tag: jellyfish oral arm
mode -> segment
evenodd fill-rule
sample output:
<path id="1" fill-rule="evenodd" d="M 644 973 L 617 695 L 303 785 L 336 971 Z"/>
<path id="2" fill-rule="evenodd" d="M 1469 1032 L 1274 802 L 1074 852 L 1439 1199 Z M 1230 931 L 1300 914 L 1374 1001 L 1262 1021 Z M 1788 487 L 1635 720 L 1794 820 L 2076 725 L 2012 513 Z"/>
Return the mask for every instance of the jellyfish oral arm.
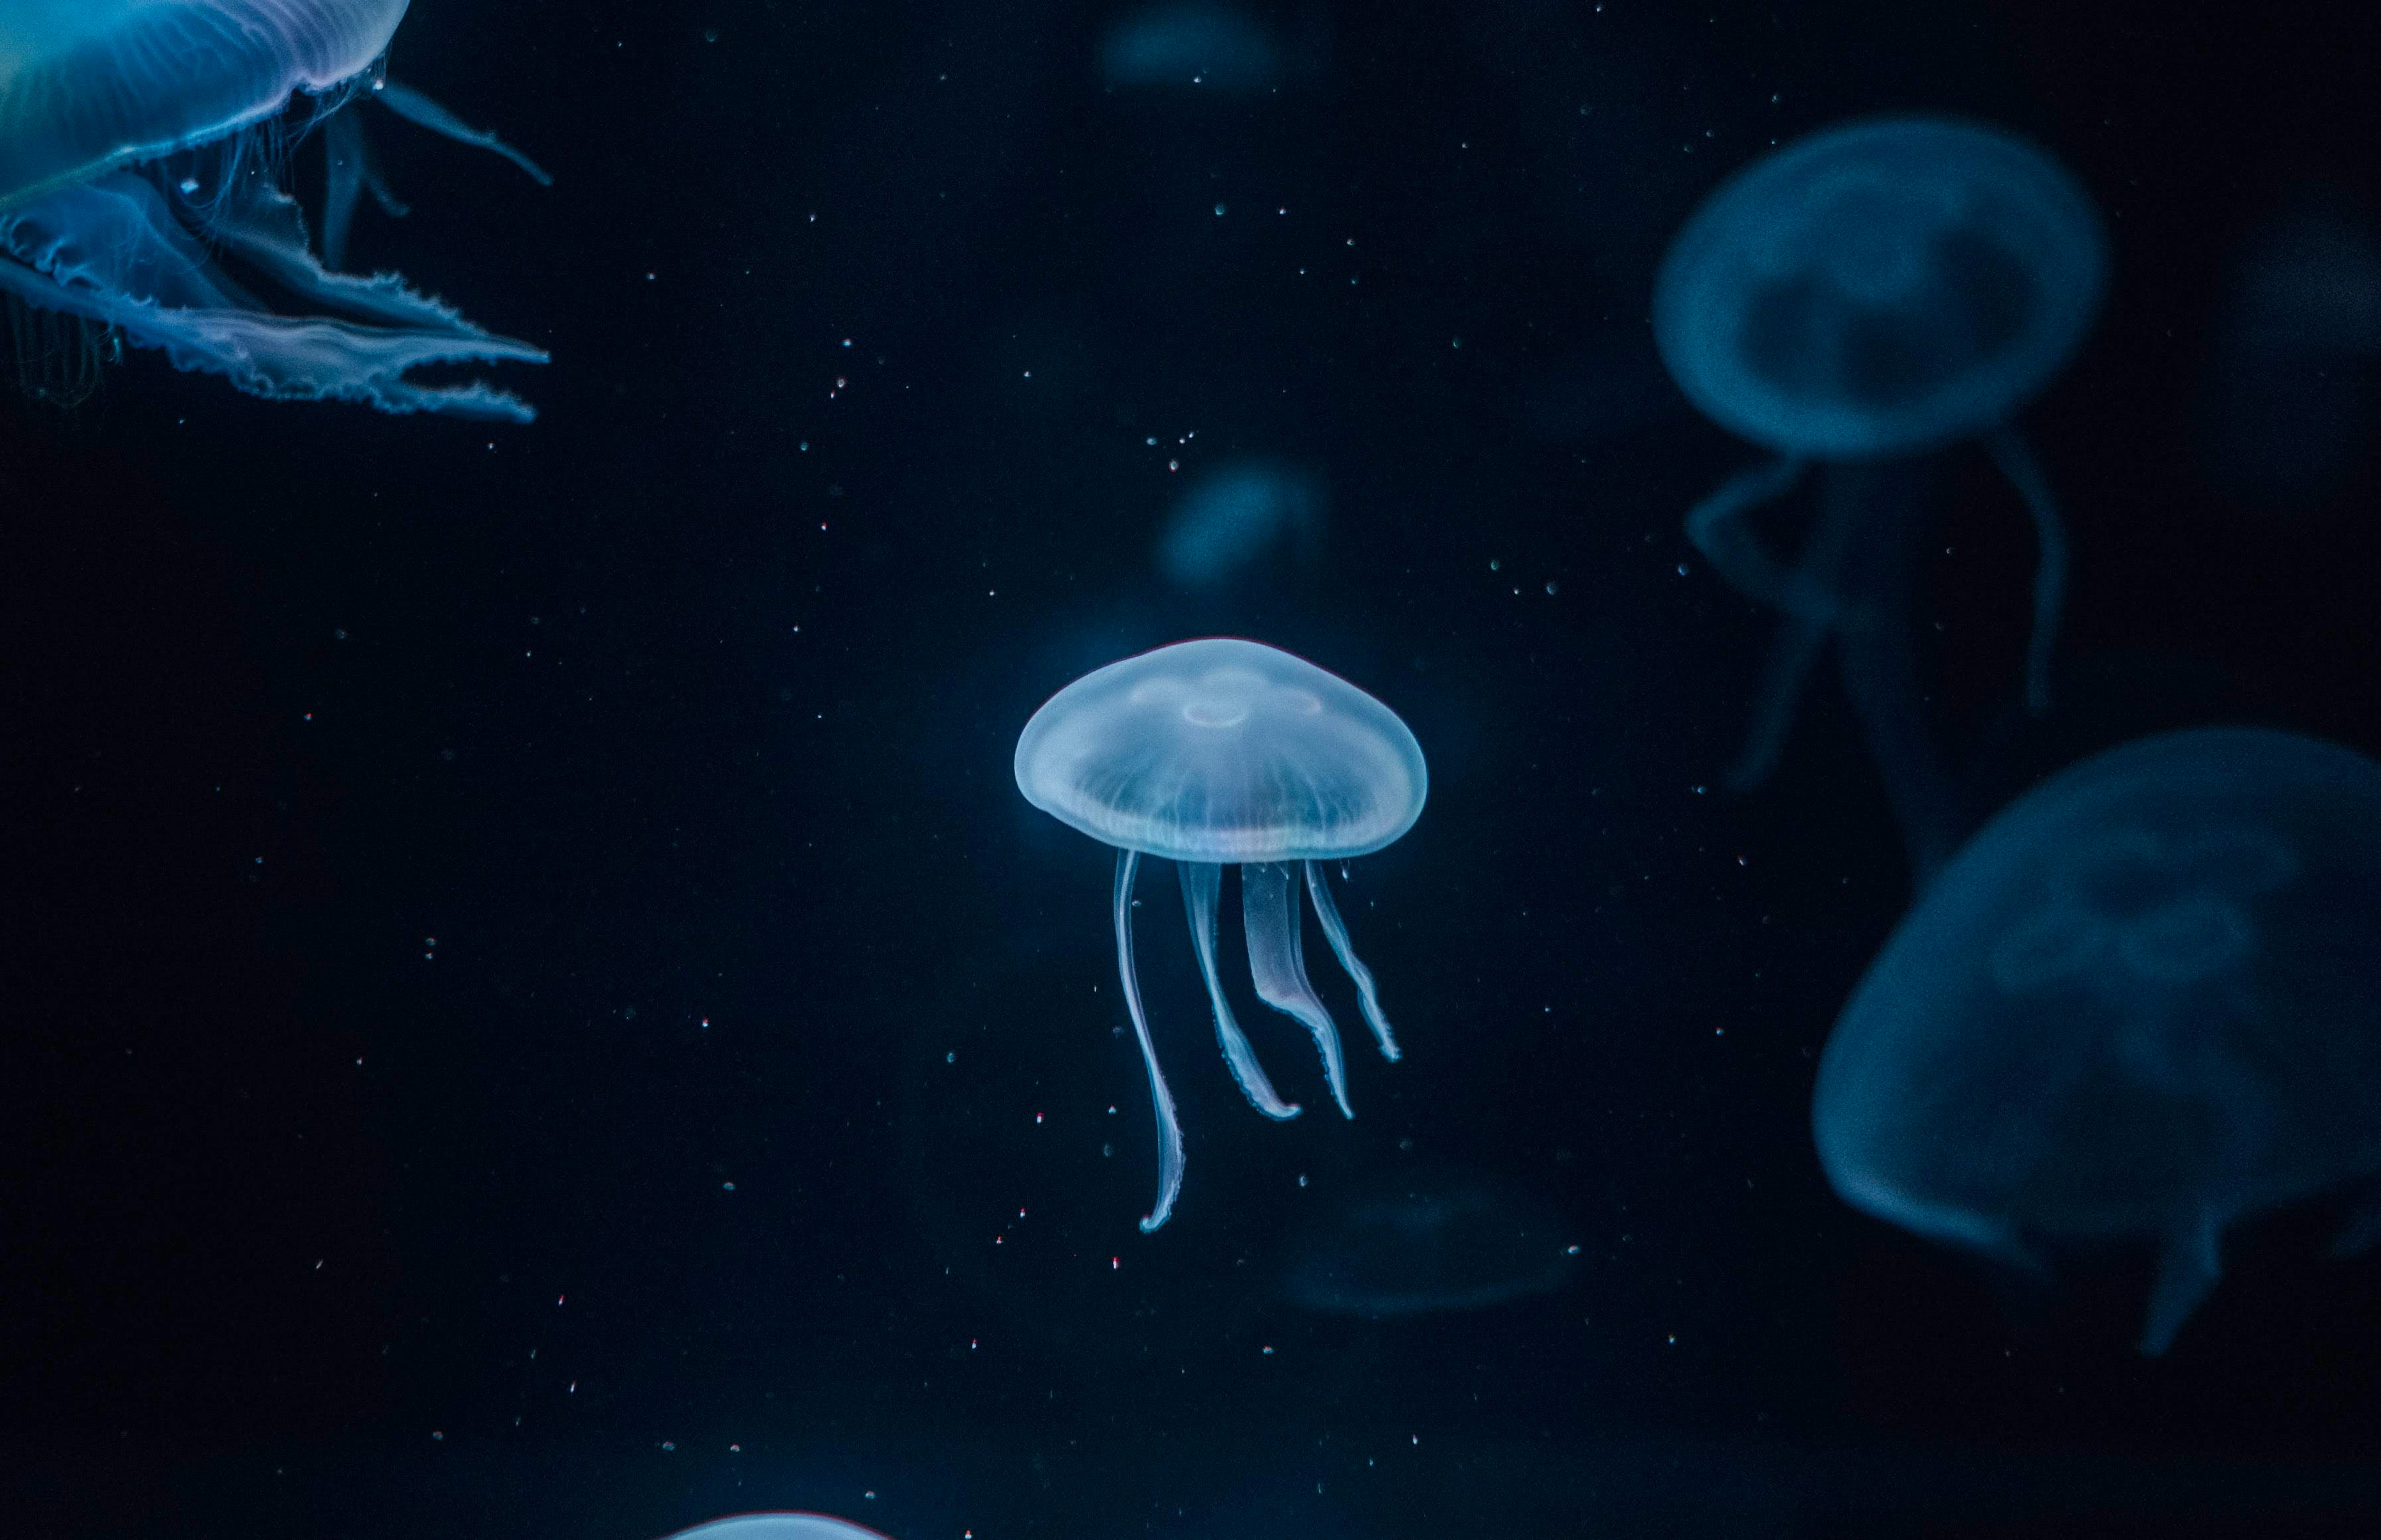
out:
<path id="1" fill-rule="evenodd" d="M 1344 1117 L 1353 1118 L 1347 1094 L 1343 1054 L 1336 1026 L 1313 988 L 1303 963 L 1296 870 L 1287 863 L 1245 864 L 1241 870 L 1244 929 L 1255 990 L 1267 1004 L 1299 1021 L 1313 1036 L 1334 1099 Z"/>
<path id="2" fill-rule="evenodd" d="M 553 177 L 523 153 L 506 143 L 494 131 L 472 128 L 440 104 L 419 92 L 385 79 L 375 87 L 374 98 L 400 117 L 445 137 L 494 153 L 511 162 L 541 186 L 552 186 Z"/>
<path id="3" fill-rule="evenodd" d="M 1995 463 L 2025 501 L 2035 528 L 2038 549 L 2033 597 L 2033 613 L 2026 665 L 2025 692 L 2028 711 L 2039 716 L 2049 708 L 2049 666 L 2056 642 L 2069 565 L 2067 534 L 2046 476 L 2027 443 L 2014 429 L 2004 427 L 1988 435 L 1987 446 Z"/>
<path id="4" fill-rule="evenodd" d="M 1751 512 L 1786 495 L 1805 471 L 1806 462 L 1796 458 L 1781 458 L 1731 477 L 1687 513 L 1684 532 L 1694 547 L 1732 587 L 1757 601 L 1824 626 L 1834 623 L 1839 607 L 1833 594 L 1801 572 L 1783 567 L 1762 547 L 1747 521 Z"/>
<path id="5" fill-rule="evenodd" d="M 1335 955 L 1357 988 L 1361 1008 L 1376 1039 L 1383 1057 L 1393 1063 L 1401 1057 L 1401 1052 L 1379 1003 L 1374 975 L 1355 953 L 1347 929 L 1331 895 L 1322 863 L 1309 859 L 1304 864 L 1308 888 L 1318 918 Z"/>
<path id="6" fill-rule="evenodd" d="M 2187 1224 L 2168 1239 L 2161 1253 L 2139 1349 L 2145 1356 L 2161 1356 L 2171 1345 L 2181 1327 L 2220 1280 L 2220 1216 L 2212 1209 L 2203 1209 Z"/>
<path id="7" fill-rule="evenodd" d="M 1178 862 L 1178 866 L 1185 907 L 1197 957 L 1211 1001 L 1219 1044 L 1231 1071 L 1252 1106 L 1268 1117 L 1282 1120 L 1298 1115 L 1301 1107 L 1280 1097 L 1257 1062 L 1248 1039 L 1239 1027 L 1221 985 L 1215 958 L 1218 899 L 1222 867 L 1215 862 Z"/>
<path id="8" fill-rule="evenodd" d="M 1180 1131 L 1175 1106 L 1158 1063 L 1139 990 L 1133 955 L 1130 923 L 1133 885 L 1140 853 L 1126 849 L 1119 851 L 1113 895 L 1114 922 L 1122 989 L 1148 1074 L 1157 1126 L 1160 1170 L 1158 1197 L 1150 1214 L 1139 1222 L 1143 1233 L 1154 1231 L 1166 1223 L 1181 1188 L 1185 1164 Z"/>

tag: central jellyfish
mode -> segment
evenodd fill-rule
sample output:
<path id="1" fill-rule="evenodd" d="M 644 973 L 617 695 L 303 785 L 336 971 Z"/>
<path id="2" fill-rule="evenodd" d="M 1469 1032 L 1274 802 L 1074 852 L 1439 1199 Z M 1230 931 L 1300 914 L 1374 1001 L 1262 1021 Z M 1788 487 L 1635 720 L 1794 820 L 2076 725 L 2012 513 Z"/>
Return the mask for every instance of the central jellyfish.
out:
<path id="1" fill-rule="evenodd" d="M 360 189 L 368 187 L 391 212 L 403 213 L 373 173 L 348 105 L 366 96 L 423 128 L 506 155 L 542 183 L 550 179 L 530 161 L 420 93 L 385 79 L 382 62 L 408 0 L 18 0 L 0 6 L 0 292 L 18 320 L 29 312 L 61 319 L 31 346 L 72 348 L 66 329 L 164 350 L 176 368 L 221 373 L 244 392 L 273 398 L 348 398 L 396 412 L 427 410 L 522 422 L 535 414 L 514 396 L 482 384 L 427 385 L 404 377 L 421 365 L 486 361 L 545 361 L 542 348 L 490 334 L 392 274 L 359 278 L 334 271 Z M 322 261 L 310 249 L 306 221 L 281 185 L 289 144 L 320 124 L 332 124 Z M 321 313 L 286 314 L 260 297 L 259 288 Z"/>
<path id="2" fill-rule="evenodd" d="M 1369 971 L 1357 957 L 1330 891 L 1324 863 L 1374 852 L 1399 838 L 1418 818 L 1427 793 L 1427 768 L 1415 738 L 1389 708 L 1340 678 L 1287 653 L 1245 640 L 1210 639 L 1178 643 L 1105 666 L 1066 687 L 1030 719 L 1014 753 L 1014 777 L 1028 801 L 1118 851 L 1112 907 L 1121 984 L 1150 1080 L 1159 1134 L 1160 1192 L 1140 1228 L 1152 1232 L 1166 1222 L 1182 1183 L 1184 1162 L 1178 1120 L 1155 1054 L 1135 974 L 1130 922 L 1134 879 L 1142 854 L 1174 860 L 1222 1051 L 1241 1089 L 1257 1110 L 1280 1120 L 1301 1110 L 1275 1092 L 1232 1014 L 1215 960 L 1222 866 L 1241 865 L 1243 918 L 1252 973 L 1260 998 L 1300 1022 L 1313 1036 L 1336 1105 L 1351 1118 L 1338 1033 L 1304 971 L 1298 889 L 1300 874 L 1328 944 L 1354 984 L 1362 1012 L 1387 1060 L 1400 1056 Z"/>

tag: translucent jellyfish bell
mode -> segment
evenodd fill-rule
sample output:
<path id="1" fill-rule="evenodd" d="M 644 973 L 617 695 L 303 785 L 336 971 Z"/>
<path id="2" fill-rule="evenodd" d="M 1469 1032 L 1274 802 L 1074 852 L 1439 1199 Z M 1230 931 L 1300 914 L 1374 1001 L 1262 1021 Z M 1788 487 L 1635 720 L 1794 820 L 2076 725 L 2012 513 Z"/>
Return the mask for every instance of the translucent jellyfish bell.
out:
<path id="1" fill-rule="evenodd" d="M 1779 457 L 1729 480 L 1687 516 L 1687 534 L 1725 580 L 1789 617 L 1753 732 L 1730 783 L 1746 788 L 1764 778 L 1781 747 L 1802 681 L 1828 633 L 1838 637 L 1846 688 L 1861 714 L 1922 874 L 1947 857 L 1960 832 L 1916 717 L 1921 692 L 1910 674 L 1909 575 L 1925 489 L 1922 458 L 1963 439 L 1981 439 L 2031 511 L 2039 546 L 2026 694 L 2031 709 L 2044 709 L 2066 564 L 2066 541 L 2045 475 L 2009 421 L 2068 361 L 2091 326 L 2106 280 L 2106 241 L 2093 202 L 2070 174 L 2034 145 L 1984 124 L 1933 116 L 1865 119 L 1815 134 L 1752 162 L 1713 193 L 1678 235 L 1658 275 L 1652 311 L 1657 347 L 1675 381 L 1704 414 Z M 1775 562 L 1749 528 L 1749 514 L 1789 493 L 1813 461 L 1826 467 L 1820 522 L 1795 570 Z"/>
<path id="2" fill-rule="evenodd" d="M 880 1533 L 834 1517 L 808 1512 L 770 1512 L 741 1515 L 712 1521 L 668 1535 L 665 1540 L 887 1540 Z"/>
<path id="3" fill-rule="evenodd" d="M 1297 866 L 1328 942 L 1357 987 L 1361 1009 L 1386 1057 L 1399 1056 L 1370 972 L 1357 958 L 1329 889 L 1323 863 L 1373 852 L 1398 839 L 1421 814 L 1428 779 L 1421 749 L 1402 722 L 1376 699 L 1301 659 L 1251 641 L 1215 639 L 1181 642 L 1102 667 L 1059 691 L 1030 719 L 1014 753 L 1014 777 L 1028 801 L 1119 851 L 1112 906 L 1123 989 L 1149 1074 L 1160 1134 L 1160 1198 L 1141 1227 L 1153 1231 L 1166 1220 L 1182 1181 L 1179 1126 L 1151 1040 L 1132 960 L 1131 889 L 1142 854 L 1175 861 L 1222 1049 L 1242 1090 L 1260 1111 L 1280 1119 L 1300 1110 L 1276 1094 L 1231 1013 L 1215 960 L 1222 866 L 1240 864 L 1244 923 L 1253 981 L 1261 999 L 1301 1022 L 1314 1038 L 1336 1104 L 1350 1117 L 1339 1037 L 1304 971 Z"/>
<path id="4" fill-rule="evenodd" d="M 542 181 L 545 174 L 492 136 L 470 128 L 429 99 L 380 78 L 380 65 L 407 0 L 22 0 L 0 8 L 0 297 L 117 332 L 138 346 L 163 349 L 177 368 L 214 372 L 261 397 L 359 399 L 392 411 L 433 410 L 523 422 L 534 414 L 515 397 L 483 385 L 424 386 L 403 378 L 417 365 L 480 360 L 544 361 L 541 348 L 490 335 L 392 275 L 357 279 L 328 270 L 310 251 L 305 221 L 279 184 L 287 137 L 330 120 L 360 93 L 433 130 L 504 153 Z M 334 183 L 324 251 L 333 257 L 357 188 L 368 180 L 385 206 L 403 212 L 367 171 L 351 126 L 334 131 Z M 234 253 L 255 276 L 289 298 L 336 314 L 282 315 L 214 263 L 211 248 Z"/>
<path id="5" fill-rule="evenodd" d="M 2096 756 L 2057 776 L 1997 815 L 1951 863 L 1887 943 L 1846 1006 L 1820 1059 L 1812 1119 L 1822 1167 L 1846 1202 L 1908 1229 L 2034 1267 L 2030 1242 L 2141 1236 L 2162 1248 L 2141 1347 L 2161 1352 L 2220 1277 L 2219 1238 L 2233 1219 L 2381 1175 L 2381 764 L 2333 744 L 2263 729 L 2206 729 L 2155 736 Z M 2369 1244 L 2369 1224 L 2343 1242 Z"/>

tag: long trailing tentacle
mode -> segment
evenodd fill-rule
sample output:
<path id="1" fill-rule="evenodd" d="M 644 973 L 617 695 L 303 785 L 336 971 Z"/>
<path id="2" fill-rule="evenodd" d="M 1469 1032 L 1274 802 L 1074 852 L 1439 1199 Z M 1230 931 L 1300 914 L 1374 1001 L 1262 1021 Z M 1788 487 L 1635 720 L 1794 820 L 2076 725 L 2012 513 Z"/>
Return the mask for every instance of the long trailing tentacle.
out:
<path id="1" fill-rule="evenodd" d="M 1219 1043 L 1229 1068 L 1252 1106 L 1270 1118 L 1284 1119 L 1299 1115 L 1301 1107 L 1280 1097 L 1257 1062 L 1249 1041 L 1239 1027 L 1221 985 L 1215 959 L 1216 917 L 1222 866 L 1207 862 L 1177 862 L 1183 898 L 1197 956 L 1211 1001 Z"/>
<path id="2" fill-rule="evenodd" d="M 2027 442 L 2015 429 L 2005 426 L 1989 434 L 1985 444 L 1996 464 L 2025 501 L 2035 529 L 2038 549 L 2033 597 L 2033 618 L 2027 656 L 2025 688 L 2027 709 L 2037 716 L 2046 712 L 2049 704 L 2049 673 L 2062 610 L 2070 560 L 2068 536 L 2046 475 Z"/>
<path id="3" fill-rule="evenodd" d="M 413 89 L 385 79 L 378 82 L 373 96 L 385 105 L 409 121 L 456 141 L 489 151 L 509 161 L 542 186 L 551 186 L 554 178 L 536 163 L 490 130 L 474 129 L 436 101 Z"/>
<path id="4" fill-rule="evenodd" d="M 1139 1222 L 1142 1232 L 1153 1232 L 1166 1222 L 1181 1188 L 1185 1164 L 1180 1131 L 1175 1106 L 1159 1065 L 1138 987 L 1130 927 L 1131 897 L 1139 857 L 1137 850 L 1119 850 L 1113 894 L 1114 920 L 1121 985 L 1147 1070 L 1157 1124 L 1159 1155 L 1159 1192 L 1152 1212 Z"/>
<path id="5" fill-rule="evenodd" d="M 1326 877 L 1320 862 L 1309 859 L 1304 864 L 1308 889 L 1326 937 L 1337 959 L 1356 986 L 1361 1009 L 1385 1058 L 1395 1063 L 1402 1054 L 1379 1003 L 1374 974 L 1355 954 L 1346 927 L 1328 887 Z"/>
<path id="6" fill-rule="evenodd" d="M 1347 1093 L 1345 1065 L 1339 1038 L 1328 1011 L 1313 991 L 1303 963 L 1296 872 L 1287 863 L 1245 864 L 1241 869 L 1244 928 L 1254 988 L 1266 1004 L 1298 1020 L 1313 1036 L 1334 1099 L 1344 1116 L 1353 1118 Z"/>
<path id="7" fill-rule="evenodd" d="M 1806 461 L 1783 457 L 1732 476 L 1688 512 L 1684 531 L 1691 543 L 1728 583 L 1745 595 L 1781 610 L 1824 625 L 1834 623 L 1838 606 L 1833 593 L 1812 580 L 1808 564 L 1799 570 L 1782 566 L 1763 547 L 1747 522 L 1748 514 L 1787 494 L 1805 471 Z"/>

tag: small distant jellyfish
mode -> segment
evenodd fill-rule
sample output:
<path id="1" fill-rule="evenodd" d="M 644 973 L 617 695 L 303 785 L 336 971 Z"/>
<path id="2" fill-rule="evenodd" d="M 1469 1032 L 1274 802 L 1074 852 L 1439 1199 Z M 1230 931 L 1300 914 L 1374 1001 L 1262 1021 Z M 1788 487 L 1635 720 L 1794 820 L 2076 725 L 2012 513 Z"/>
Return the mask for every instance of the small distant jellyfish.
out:
<path id="1" fill-rule="evenodd" d="M 1099 668 L 1059 691 L 1029 720 L 1014 753 L 1014 776 L 1027 801 L 1118 851 L 1112 908 L 1122 990 L 1148 1073 L 1159 1132 L 1159 1197 L 1140 1228 L 1154 1232 L 1169 1217 L 1185 1168 L 1179 1124 L 1154 1051 L 1134 970 L 1130 920 L 1137 864 L 1144 853 L 1175 861 L 1222 1052 L 1241 1089 L 1257 1110 L 1278 1120 L 1300 1113 L 1268 1082 L 1225 997 L 1216 962 L 1218 900 L 1224 865 L 1239 864 L 1244 927 L 1253 983 L 1261 999 L 1300 1022 L 1313 1037 L 1337 1106 L 1351 1118 L 1340 1039 L 1303 966 L 1300 873 L 1325 937 L 1357 989 L 1361 1008 L 1386 1059 L 1400 1057 L 1370 972 L 1358 958 L 1329 888 L 1325 864 L 1374 852 L 1396 841 L 1417 821 L 1428 790 L 1425 761 L 1410 731 L 1387 707 L 1344 680 L 1288 654 L 1251 641 L 1212 638 L 1174 644 Z"/>
<path id="2" fill-rule="evenodd" d="M 2381 226 L 2350 197 L 2306 195 L 2267 220 L 2244 244 L 2212 349 L 2208 430 L 2201 440 L 2211 468 L 2227 490 L 2288 511 L 2322 506 L 2350 485 L 2371 453 L 2381 411 Z"/>
<path id="3" fill-rule="evenodd" d="M 1263 459 L 1230 462 L 1203 479 L 1184 495 L 1166 523 L 1158 546 L 1158 568 L 1172 585 L 1186 590 L 1212 589 L 1227 583 L 1286 544 L 1302 559 L 1313 559 L 1320 544 L 1328 499 L 1319 479 L 1295 467 Z"/>
<path id="4" fill-rule="evenodd" d="M 1556 1289 L 1567 1280 L 1578 1263 L 1561 1217 L 1545 1204 L 1488 1179 L 1435 1173 L 1405 1178 L 1356 1193 L 1298 1240 L 1285 1277 L 1289 1300 L 1311 1312 L 1379 1319 L 1486 1308 Z"/>
<path id="5" fill-rule="evenodd" d="M 1685 396 L 1715 422 L 1775 452 L 1773 461 L 1730 478 L 1687 516 L 1686 534 L 1727 582 L 1787 617 L 1752 733 L 1728 784 L 1741 790 L 1764 780 L 1780 752 L 1802 684 L 1825 640 L 1836 637 L 1843 685 L 1860 715 L 1921 878 L 1946 860 L 1965 830 L 1923 726 L 1909 611 L 1931 456 L 1962 440 L 1980 439 L 2031 511 L 2038 546 L 2025 694 L 2030 710 L 2044 711 L 2067 561 L 2065 534 L 2044 472 L 2009 419 L 2065 365 L 2093 324 L 2108 262 L 2099 216 L 2087 192 L 2042 150 L 1998 128 L 1949 117 L 1897 116 L 1861 121 L 1816 133 L 1753 162 L 1714 191 L 1677 237 L 1658 275 L 1652 313 L 1657 348 Z M 1819 520 L 1796 568 L 1782 567 L 1755 538 L 1748 515 L 1789 492 L 1814 462 L 1823 469 Z"/>
<path id="6" fill-rule="evenodd" d="M 1890 939 L 1847 1004 L 1821 1056 L 1812 1117 L 1820 1162 L 1836 1192 L 1853 1206 L 1914 1232 L 2039 1271 L 2038 1244 L 2135 1237 L 2160 1248 L 2140 1348 L 2160 1354 L 2219 1279 L 2221 1234 L 2236 1218 L 2367 1182 L 2381 1171 L 2381 764 L 2340 747 L 2274 730 L 2218 727 L 2158 735 L 2102 753 L 2055 776 L 2001 813 L 1955 858 Z M 2343 1251 L 2369 1245 L 2375 1227 L 2364 1218 L 2341 1238 Z"/>
<path id="7" fill-rule="evenodd" d="M 888 1540 L 878 1532 L 830 1516 L 807 1512 L 764 1512 L 728 1517 L 708 1522 L 666 1536 L 663 1540 Z"/>
<path id="8" fill-rule="evenodd" d="M 1100 47 L 1100 70 L 1107 85 L 1114 86 L 1200 89 L 1228 94 L 1249 94 L 1276 90 L 1289 67 L 1283 45 L 1264 23 L 1240 7 L 1189 0 L 1138 8 L 1118 18 L 1106 31 Z"/>
<path id="9" fill-rule="evenodd" d="M 253 396 L 356 400 L 393 412 L 425 410 L 524 422 L 535 414 L 515 397 L 482 384 L 427 385 L 405 378 L 420 365 L 487 361 L 545 361 L 542 348 L 489 334 L 393 275 L 357 278 L 334 271 L 359 189 L 367 186 L 394 212 L 402 212 L 371 167 L 348 108 L 367 95 L 423 128 L 503 153 L 542 182 L 545 173 L 492 135 L 469 128 L 438 104 L 384 77 L 384 57 L 407 0 L 79 0 L 0 7 L 0 292 L 11 308 L 68 318 L 103 336 L 164 351 L 176 368 L 217 373 Z M 290 144 L 321 123 L 330 123 L 331 196 L 325 214 L 324 263 L 310 248 L 306 220 L 282 185 Z M 220 251 L 273 292 L 324 313 L 283 314 L 215 262 Z M 19 348 L 55 334 L 12 325 Z"/>

